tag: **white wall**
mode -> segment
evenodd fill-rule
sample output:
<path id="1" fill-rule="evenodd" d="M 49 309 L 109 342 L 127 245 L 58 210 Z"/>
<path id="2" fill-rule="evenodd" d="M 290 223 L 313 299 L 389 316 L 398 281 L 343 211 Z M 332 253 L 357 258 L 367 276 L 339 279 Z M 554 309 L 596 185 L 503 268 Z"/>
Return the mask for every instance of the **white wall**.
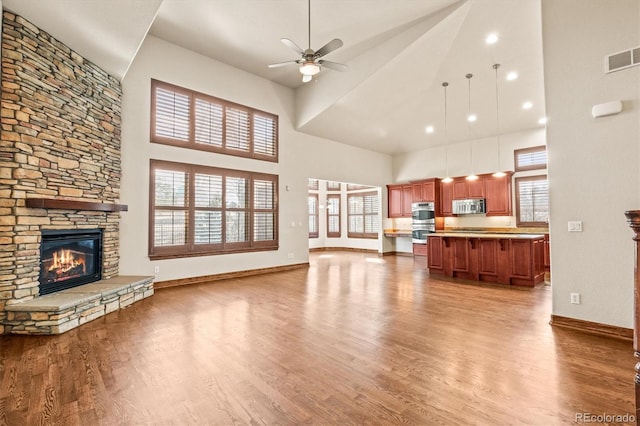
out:
<path id="1" fill-rule="evenodd" d="M 163 41 L 148 35 L 123 81 L 122 165 L 123 169 L 121 202 L 129 205 L 129 211 L 121 215 L 120 274 L 154 275 L 154 265 L 161 269 L 156 275 L 157 281 L 308 262 L 307 183 L 310 177 L 384 187 L 392 179 L 390 156 L 380 154 L 297 132 L 293 127 L 294 109 L 294 92 L 290 89 Z M 277 174 L 279 178 L 279 232 L 280 250 L 272 251 L 175 259 L 151 262 L 148 256 L 149 165 L 150 158 Z M 150 78 L 160 80 L 274 113 L 279 115 L 279 163 L 274 163 L 216 154 L 150 143 Z M 383 193 L 383 206 L 386 206 L 386 193 Z"/>
<path id="2" fill-rule="evenodd" d="M 547 127 L 547 141 L 549 161 L 551 254 L 553 299 L 553 314 L 629 328 L 633 325 L 633 234 L 626 222 L 623 211 L 640 208 L 639 183 L 639 67 L 608 74 L 603 73 L 605 55 L 640 45 L 640 2 L 636 0 L 542 0 L 543 41 L 546 96 L 546 109 L 549 119 Z M 593 105 L 614 100 L 623 100 L 623 112 L 618 115 L 594 119 L 590 113 Z M 583 233 L 567 233 L 567 223 L 570 219 L 583 221 Z M 582 294 L 582 302 L 579 306 L 570 304 L 570 292 Z"/>

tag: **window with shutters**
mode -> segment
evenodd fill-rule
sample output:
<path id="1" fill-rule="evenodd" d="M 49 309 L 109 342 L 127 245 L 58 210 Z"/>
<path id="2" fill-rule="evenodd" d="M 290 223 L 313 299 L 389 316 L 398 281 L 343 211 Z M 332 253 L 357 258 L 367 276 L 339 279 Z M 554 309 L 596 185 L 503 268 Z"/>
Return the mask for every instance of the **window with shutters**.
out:
<path id="1" fill-rule="evenodd" d="M 278 246 L 278 218 L 277 197 L 278 177 L 273 175 L 155 160 L 151 160 L 150 199 L 150 226 L 149 257 L 154 259 L 261 250 L 276 250 Z"/>
<path id="2" fill-rule="evenodd" d="M 348 212 L 348 238 L 378 238 L 378 234 L 380 227 L 380 202 L 377 192 L 364 192 L 362 193 L 353 193 L 347 195 Z"/>
<path id="3" fill-rule="evenodd" d="M 339 182 L 327 181 L 326 184 L 326 190 L 329 191 L 341 191 L 341 183 Z"/>
<path id="4" fill-rule="evenodd" d="M 318 198 L 318 194 L 308 193 L 308 206 L 309 228 L 309 238 L 319 238 L 319 213 Z"/>
<path id="5" fill-rule="evenodd" d="M 340 206 L 341 200 L 341 196 L 338 194 L 328 194 L 327 197 L 326 216 L 327 214 L 327 237 L 332 238 L 337 238 L 341 237 L 341 225 L 340 220 L 341 210 Z"/>
<path id="6" fill-rule="evenodd" d="M 514 163 L 516 172 L 521 171 L 544 169 L 547 169 L 547 157 L 546 146 L 538 146 L 529 148 L 514 150 Z"/>
<path id="7" fill-rule="evenodd" d="M 548 226 L 549 212 L 549 205 L 548 182 L 546 174 L 537 176 L 521 177 L 515 179 L 516 191 L 517 226 Z"/>
<path id="8" fill-rule="evenodd" d="M 164 144 L 276 162 L 278 161 L 278 116 L 252 108 L 152 79 L 151 86 L 151 142 Z"/>

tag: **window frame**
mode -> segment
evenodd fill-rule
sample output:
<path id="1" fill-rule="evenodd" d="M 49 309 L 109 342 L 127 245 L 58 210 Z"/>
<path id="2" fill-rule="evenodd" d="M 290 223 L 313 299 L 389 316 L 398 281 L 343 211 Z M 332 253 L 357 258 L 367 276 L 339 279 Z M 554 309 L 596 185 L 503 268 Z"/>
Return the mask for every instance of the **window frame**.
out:
<path id="1" fill-rule="evenodd" d="M 308 200 L 313 198 L 315 201 L 314 203 L 315 207 L 314 212 L 308 211 L 309 218 L 315 217 L 315 222 L 316 228 L 313 232 L 309 226 L 309 231 L 308 238 L 319 238 L 319 197 L 317 193 L 313 193 L 309 192 L 308 195 Z M 308 206 L 308 210 L 310 210 L 309 205 Z"/>
<path id="2" fill-rule="evenodd" d="M 349 203 L 350 198 L 355 197 L 375 196 L 378 197 L 378 203 L 380 203 L 380 196 L 378 191 L 365 191 L 361 192 L 347 193 L 347 237 L 350 238 L 377 239 L 379 238 L 380 227 L 381 225 L 379 220 L 378 227 L 379 229 L 375 232 L 352 232 L 350 229 L 351 220 L 349 219 L 353 216 L 362 216 L 363 220 L 363 223 L 366 223 L 366 216 L 380 216 L 380 209 L 374 213 L 367 213 L 363 211 L 362 213 L 351 214 L 349 209 L 350 201 Z"/>
<path id="3" fill-rule="evenodd" d="M 327 194 L 327 202 L 325 211 L 326 213 L 326 232 L 327 238 L 340 238 L 342 226 L 341 225 L 341 215 L 342 211 L 341 200 L 341 194 Z M 330 217 L 337 217 L 338 221 L 338 232 L 330 232 Z M 329 202 L 330 199 L 336 199 L 338 212 L 336 213 L 330 213 Z"/>
<path id="4" fill-rule="evenodd" d="M 521 221 L 521 200 L 520 187 L 519 183 L 525 181 L 523 182 L 532 181 L 547 181 L 547 209 L 550 210 L 549 202 L 548 179 L 548 175 L 544 174 L 544 175 L 527 176 L 519 177 L 515 178 L 515 182 L 516 212 L 516 224 L 519 228 L 520 226 L 529 227 L 549 227 L 548 220 L 543 222 L 541 221 Z"/>
<path id="5" fill-rule="evenodd" d="M 547 169 L 548 158 L 546 158 L 544 163 L 529 165 L 531 166 L 520 166 L 518 160 L 520 155 L 525 154 L 541 152 L 546 152 L 546 144 L 538 146 L 514 150 L 514 170 L 515 172 L 535 170 Z"/>
<path id="6" fill-rule="evenodd" d="M 277 250 L 279 246 L 279 228 L 278 176 L 269 174 L 244 171 L 151 159 L 149 177 L 150 186 L 149 197 L 149 230 L 148 253 L 149 258 L 153 260 L 173 258 L 203 256 L 234 253 L 258 251 Z M 155 213 L 157 208 L 155 204 L 156 188 L 156 170 L 166 170 L 182 172 L 186 173 L 185 206 L 180 208 L 187 211 L 187 219 L 185 243 L 181 245 L 169 246 L 155 246 Z M 195 205 L 195 174 L 221 175 L 223 179 L 222 190 L 224 201 L 225 193 L 225 182 L 227 177 L 238 177 L 247 179 L 246 200 L 246 208 L 240 208 L 227 207 L 223 201 L 221 208 L 211 208 L 199 207 Z M 222 231 L 223 239 L 222 243 L 206 244 L 195 244 L 195 211 L 221 210 L 222 214 Z M 247 241 L 239 242 L 225 242 L 224 238 L 226 230 L 226 211 L 246 211 L 246 225 Z M 254 214 L 268 212 L 273 214 L 273 240 L 261 241 L 254 241 Z M 273 209 L 260 209 L 255 207 L 254 181 L 263 180 L 273 182 Z M 161 210 L 168 209 L 164 205 Z"/>
<path id="7" fill-rule="evenodd" d="M 326 191 L 329 192 L 341 192 L 342 188 L 342 184 L 340 182 L 330 181 L 326 181 Z"/>
<path id="8" fill-rule="evenodd" d="M 234 156 L 274 162 L 278 162 L 279 152 L 279 116 L 271 113 L 195 91 L 151 78 L 151 95 L 150 104 L 151 108 L 150 127 L 150 142 L 155 143 Z M 190 100 L 189 104 L 188 121 L 189 133 L 186 141 L 180 139 L 156 135 L 156 119 L 157 105 L 156 98 L 158 88 L 167 90 L 188 96 Z M 223 110 L 222 115 L 222 147 L 215 146 L 196 142 L 195 130 L 196 124 L 196 99 L 221 106 Z M 226 114 L 227 108 L 231 108 L 246 112 L 249 116 L 248 122 L 249 128 L 249 150 L 245 151 L 226 146 Z M 254 116 L 265 117 L 273 120 L 274 130 L 274 155 L 267 155 L 255 152 Z"/>

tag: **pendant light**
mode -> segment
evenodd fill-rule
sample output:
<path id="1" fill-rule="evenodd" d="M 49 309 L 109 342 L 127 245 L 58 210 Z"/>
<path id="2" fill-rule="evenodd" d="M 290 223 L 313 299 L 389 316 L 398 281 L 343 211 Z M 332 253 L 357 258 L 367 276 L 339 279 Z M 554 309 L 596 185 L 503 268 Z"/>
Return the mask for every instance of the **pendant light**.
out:
<path id="1" fill-rule="evenodd" d="M 467 123 L 468 130 L 469 150 L 470 156 L 471 174 L 466 177 L 467 180 L 477 180 L 478 176 L 474 174 L 473 167 L 473 155 L 471 139 L 470 127 L 469 123 L 476 120 L 476 115 L 471 113 L 471 79 L 473 76 L 473 74 L 469 73 L 465 76 L 468 80 L 468 114 L 467 118 L 468 124 Z"/>
<path id="2" fill-rule="evenodd" d="M 501 169 L 501 148 L 500 139 L 499 116 L 499 103 L 498 80 L 498 70 L 501 65 L 496 63 L 492 66 L 495 71 L 495 82 L 496 104 L 496 129 L 498 152 L 498 157 L 497 155 L 498 163 L 497 172 L 492 175 L 495 177 L 503 177 L 507 175 Z"/>
<path id="3" fill-rule="evenodd" d="M 448 144 L 447 121 L 447 88 L 449 84 L 448 82 L 443 82 L 442 85 L 444 89 L 444 122 L 445 144 L 445 160 L 446 176 L 441 182 L 445 183 L 449 183 L 454 180 L 449 176 L 448 161 Z"/>

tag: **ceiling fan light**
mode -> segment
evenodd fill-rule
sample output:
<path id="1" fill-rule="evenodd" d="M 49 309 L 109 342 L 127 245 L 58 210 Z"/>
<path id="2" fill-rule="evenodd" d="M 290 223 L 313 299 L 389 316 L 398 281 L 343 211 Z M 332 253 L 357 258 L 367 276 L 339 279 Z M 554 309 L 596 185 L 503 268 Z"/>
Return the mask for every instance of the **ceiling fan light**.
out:
<path id="1" fill-rule="evenodd" d="M 317 64 L 313 62 L 305 62 L 300 66 L 299 70 L 302 75 L 309 76 L 313 76 L 319 73 L 320 71 L 320 65 Z"/>
<path id="2" fill-rule="evenodd" d="M 310 82 L 313 78 L 313 76 L 309 75 L 303 75 L 302 80 L 303 84 L 304 83 Z"/>

